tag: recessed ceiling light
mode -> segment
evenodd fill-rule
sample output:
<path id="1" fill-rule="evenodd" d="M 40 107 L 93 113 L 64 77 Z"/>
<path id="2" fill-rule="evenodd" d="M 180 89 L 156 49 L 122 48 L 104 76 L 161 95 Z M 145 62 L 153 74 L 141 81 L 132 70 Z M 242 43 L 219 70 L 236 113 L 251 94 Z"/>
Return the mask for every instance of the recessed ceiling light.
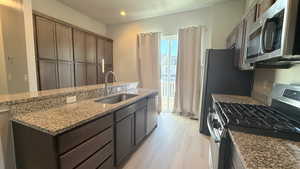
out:
<path id="1" fill-rule="evenodd" d="M 126 12 L 125 11 L 121 11 L 120 14 L 122 16 L 126 16 Z"/>

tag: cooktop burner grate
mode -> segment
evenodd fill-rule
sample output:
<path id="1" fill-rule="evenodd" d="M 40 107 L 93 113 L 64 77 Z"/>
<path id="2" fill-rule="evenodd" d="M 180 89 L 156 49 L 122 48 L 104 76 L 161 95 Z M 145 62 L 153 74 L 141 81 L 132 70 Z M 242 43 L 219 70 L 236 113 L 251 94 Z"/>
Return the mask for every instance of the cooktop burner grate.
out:
<path id="1" fill-rule="evenodd" d="M 234 130 L 242 131 L 251 133 L 271 136 L 283 138 L 297 137 L 296 140 L 300 140 L 300 122 L 293 119 L 271 107 L 260 105 L 241 104 L 235 103 L 218 103 L 218 104 L 222 111 L 222 115 L 225 116 L 226 125 L 231 129 Z"/>

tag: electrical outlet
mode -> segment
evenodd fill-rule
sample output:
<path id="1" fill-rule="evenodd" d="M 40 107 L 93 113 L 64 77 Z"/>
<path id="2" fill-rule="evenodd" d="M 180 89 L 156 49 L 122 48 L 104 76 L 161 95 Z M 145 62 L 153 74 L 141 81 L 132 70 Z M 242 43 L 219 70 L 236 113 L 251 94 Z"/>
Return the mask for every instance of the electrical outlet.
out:
<path id="1" fill-rule="evenodd" d="M 121 90 L 121 88 L 119 86 L 117 89 L 117 92 L 120 92 Z"/>
<path id="2" fill-rule="evenodd" d="M 76 96 L 68 96 L 66 99 L 66 103 L 68 104 L 75 103 L 77 99 Z"/>

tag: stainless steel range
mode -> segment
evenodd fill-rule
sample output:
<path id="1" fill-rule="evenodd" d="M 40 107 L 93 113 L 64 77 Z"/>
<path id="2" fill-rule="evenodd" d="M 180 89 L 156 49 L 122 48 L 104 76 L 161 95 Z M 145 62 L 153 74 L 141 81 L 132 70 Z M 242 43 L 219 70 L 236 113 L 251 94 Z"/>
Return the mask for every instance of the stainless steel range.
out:
<path id="1" fill-rule="evenodd" d="M 249 133 L 266 136 L 281 138 L 296 141 L 300 141 L 300 86 L 294 85 L 288 85 L 276 84 L 273 89 L 272 94 L 272 102 L 271 106 L 231 103 L 215 102 L 213 104 L 213 111 L 209 115 L 207 121 L 211 137 L 211 156 L 213 165 L 213 169 L 225 169 L 226 164 L 225 164 L 228 151 L 228 141 L 229 143 L 228 129 L 235 131 L 239 131 Z"/>

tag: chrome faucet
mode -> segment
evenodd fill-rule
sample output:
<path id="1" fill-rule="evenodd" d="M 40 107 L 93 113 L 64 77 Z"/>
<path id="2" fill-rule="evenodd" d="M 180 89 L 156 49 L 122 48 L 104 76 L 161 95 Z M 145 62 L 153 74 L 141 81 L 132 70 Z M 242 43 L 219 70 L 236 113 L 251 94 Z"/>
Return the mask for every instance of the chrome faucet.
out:
<path id="1" fill-rule="evenodd" d="M 108 89 L 108 84 L 107 86 L 108 80 L 109 75 L 111 75 L 113 76 L 113 82 L 116 82 L 117 80 L 116 74 L 112 71 L 109 71 L 105 73 L 105 96 L 107 96 L 109 92 Z"/>

